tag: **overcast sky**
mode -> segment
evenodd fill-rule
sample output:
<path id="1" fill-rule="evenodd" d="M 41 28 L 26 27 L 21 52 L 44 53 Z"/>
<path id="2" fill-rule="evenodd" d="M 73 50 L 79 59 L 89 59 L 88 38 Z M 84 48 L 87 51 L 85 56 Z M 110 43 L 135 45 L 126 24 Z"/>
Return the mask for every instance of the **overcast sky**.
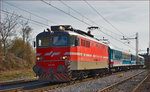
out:
<path id="1" fill-rule="evenodd" d="M 102 15 L 109 23 L 108 23 L 90 7 L 89 6 L 85 1 L 62 1 L 64 2 L 56 1 L 50 1 L 46 0 L 45 2 L 49 3 L 58 8 L 64 11 L 69 14 L 74 16 L 79 19 L 91 25 L 96 26 L 97 23 L 100 28 L 100 30 L 106 33 L 107 35 L 103 34 L 103 33 L 98 30 L 96 30 L 92 31 L 92 34 L 97 38 L 101 39 L 104 37 L 109 40 L 110 44 L 109 44 L 112 48 L 126 51 L 130 51 L 131 53 L 135 53 L 135 40 L 131 40 L 129 44 L 127 44 L 127 41 L 121 40 L 123 33 L 125 37 L 134 38 L 137 31 L 139 35 L 139 50 L 145 50 L 146 53 L 146 48 L 148 47 L 149 43 L 149 2 L 147 1 L 86 1 L 92 6 L 96 9 L 98 13 Z M 7 1 L 3 0 L 1 4 L 3 10 L 6 10 L 10 12 L 14 12 L 19 15 L 21 15 L 29 19 L 38 21 L 36 22 L 36 23 L 31 21 L 30 20 L 30 25 L 33 29 L 33 33 L 32 38 L 35 38 L 36 35 L 52 25 L 56 25 L 63 24 L 72 25 L 72 27 L 76 29 L 80 29 L 86 32 L 88 31 L 87 28 L 90 25 L 87 25 L 62 12 L 48 5 L 41 1 Z M 69 6 L 73 9 L 80 13 L 80 14 L 77 13 L 65 6 L 63 2 Z M 29 13 L 28 12 L 30 12 L 44 18 L 40 18 L 33 15 Z M 86 18 L 87 18 L 95 22 L 96 24 L 92 23 L 92 22 L 87 20 Z M 29 11 L 27 12 L 26 12 L 20 9 L 22 9 Z M 44 23 L 42 24 L 37 23 L 37 22 Z M 119 31 L 115 30 L 116 27 Z M 2 13 L 2 19 L 3 17 L 3 11 Z M 115 28 L 112 27 L 113 24 Z M 138 52 L 143 53 L 143 51 Z M 83 16 L 79 15 L 82 14 Z M 112 25 L 108 24 L 111 23 Z M 130 45 L 130 47 L 128 46 L 127 45 Z"/>

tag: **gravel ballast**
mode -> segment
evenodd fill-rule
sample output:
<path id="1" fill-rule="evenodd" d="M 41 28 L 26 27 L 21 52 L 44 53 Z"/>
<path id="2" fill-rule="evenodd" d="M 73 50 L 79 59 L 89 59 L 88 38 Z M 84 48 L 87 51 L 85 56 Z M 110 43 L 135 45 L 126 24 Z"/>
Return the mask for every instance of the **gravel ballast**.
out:
<path id="1" fill-rule="evenodd" d="M 147 72 L 145 72 L 141 74 L 135 77 L 134 77 L 131 79 L 125 82 L 120 85 L 117 86 L 110 90 L 108 91 L 111 92 L 132 92 L 132 91 L 143 79 L 147 76 Z M 138 90 L 135 92 L 141 92 L 143 91 L 138 91 Z"/>
<path id="2" fill-rule="evenodd" d="M 85 82 L 79 83 L 80 84 L 75 84 L 70 86 L 59 88 L 47 91 L 50 92 L 95 92 L 102 89 L 115 83 L 124 79 L 128 77 L 139 73 L 146 70 L 142 69 L 138 69 L 140 70 L 135 70 L 124 72 L 123 71 L 123 75 L 124 76 L 120 77 L 120 74 L 108 76 L 106 77 L 100 78 L 93 80 Z"/>

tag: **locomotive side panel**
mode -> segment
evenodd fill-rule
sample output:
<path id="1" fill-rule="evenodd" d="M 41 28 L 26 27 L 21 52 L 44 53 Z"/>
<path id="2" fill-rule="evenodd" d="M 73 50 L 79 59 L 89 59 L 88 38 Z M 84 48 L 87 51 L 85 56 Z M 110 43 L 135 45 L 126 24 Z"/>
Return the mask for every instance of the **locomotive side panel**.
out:
<path id="1" fill-rule="evenodd" d="M 84 70 L 95 69 L 99 69 L 108 68 L 108 46 L 92 41 L 81 37 L 80 37 L 79 36 L 80 42 L 79 46 L 77 46 L 77 52 L 76 52 L 73 54 L 77 56 L 76 60 L 78 61 L 73 61 L 71 62 L 72 70 Z M 74 57 L 72 56 L 74 55 L 70 56 L 70 57 Z"/>
<path id="2" fill-rule="evenodd" d="M 71 71 L 72 70 L 77 70 L 78 64 L 77 60 L 78 62 L 78 55 L 77 51 L 78 47 L 70 47 L 70 52 L 69 50 L 70 56 L 70 60 L 69 58 L 70 64 Z"/>

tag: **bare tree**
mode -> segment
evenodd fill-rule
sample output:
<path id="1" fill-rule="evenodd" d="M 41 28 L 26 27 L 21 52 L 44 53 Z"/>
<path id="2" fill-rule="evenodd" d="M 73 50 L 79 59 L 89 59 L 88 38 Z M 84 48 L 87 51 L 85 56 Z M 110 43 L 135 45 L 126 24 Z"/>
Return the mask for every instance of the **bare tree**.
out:
<path id="1" fill-rule="evenodd" d="M 3 20 L 2 19 L 1 26 L 1 34 L 0 35 L 1 35 L 3 50 L 3 54 L 6 55 L 7 49 L 7 44 L 8 38 L 9 38 L 14 35 L 16 26 L 18 25 L 18 21 L 20 17 L 21 16 L 19 16 L 14 13 L 10 14 L 6 13 Z"/>
<path id="2" fill-rule="evenodd" d="M 28 20 L 27 22 L 21 21 L 21 23 L 20 23 L 22 27 L 21 30 L 21 32 L 20 32 L 22 36 L 23 41 L 28 42 L 29 42 L 30 38 L 29 40 L 30 36 L 31 32 L 32 32 L 32 28 L 28 25 Z"/>

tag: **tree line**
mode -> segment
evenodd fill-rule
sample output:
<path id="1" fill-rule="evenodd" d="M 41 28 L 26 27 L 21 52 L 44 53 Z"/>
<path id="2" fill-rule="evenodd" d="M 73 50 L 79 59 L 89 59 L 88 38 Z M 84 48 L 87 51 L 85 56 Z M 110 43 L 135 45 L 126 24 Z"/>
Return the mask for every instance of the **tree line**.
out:
<path id="1" fill-rule="evenodd" d="M 10 14 L 6 13 L 1 20 L 1 35 L 0 33 L 1 38 L 0 43 L 1 41 L 1 47 L 0 45 L 2 59 L 2 65 L 3 63 L 2 67 L 5 67 L 6 63 L 3 62 L 10 62 L 11 59 L 12 61 L 11 57 L 8 56 L 13 56 L 17 57 L 18 60 L 23 60 L 24 60 L 30 64 L 26 64 L 29 66 L 33 64 L 34 62 L 34 56 L 35 54 L 33 49 L 31 45 L 30 44 L 31 36 L 33 29 L 30 27 L 28 19 L 27 21 L 23 20 L 21 20 L 21 16 L 18 15 L 14 13 Z M 12 60 L 15 61 L 13 62 L 17 61 L 17 60 Z M 8 59 L 8 57 L 10 58 Z M 18 59 L 19 57 L 20 59 Z"/>

